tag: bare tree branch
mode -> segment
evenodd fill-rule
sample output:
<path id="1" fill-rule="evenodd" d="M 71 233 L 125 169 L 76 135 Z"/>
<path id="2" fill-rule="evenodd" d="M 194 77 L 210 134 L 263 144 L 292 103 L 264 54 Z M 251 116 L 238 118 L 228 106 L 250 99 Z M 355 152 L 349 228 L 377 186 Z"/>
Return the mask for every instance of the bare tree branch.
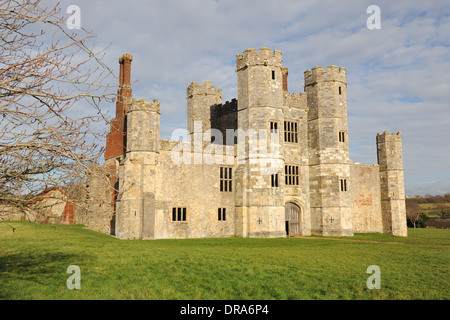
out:
<path id="1" fill-rule="evenodd" d="M 103 152 L 99 145 L 103 145 L 105 125 L 109 121 L 99 105 L 102 101 L 110 102 L 115 99 L 115 86 L 110 86 L 107 82 L 110 77 L 114 77 L 113 72 L 102 60 L 105 51 L 96 52 L 89 44 L 95 37 L 88 31 L 81 29 L 79 34 L 70 32 L 65 23 L 67 16 L 63 15 L 58 5 L 53 8 L 42 8 L 39 1 L 15 0 L 0 0 L 0 203 L 25 204 L 28 199 L 26 195 L 31 195 L 53 185 L 70 185 L 74 181 L 82 181 L 90 168 L 95 167 Z"/>

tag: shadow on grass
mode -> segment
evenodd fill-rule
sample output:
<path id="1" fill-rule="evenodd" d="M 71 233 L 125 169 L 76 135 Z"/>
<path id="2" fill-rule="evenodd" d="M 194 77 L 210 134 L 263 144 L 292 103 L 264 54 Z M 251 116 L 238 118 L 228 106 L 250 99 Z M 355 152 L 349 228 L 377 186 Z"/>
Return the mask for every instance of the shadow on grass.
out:
<path id="1" fill-rule="evenodd" d="M 44 290 L 49 292 L 55 292 L 62 287 L 66 288 L 66 282 L 71 274 L 67 273 L 67 268 L 71 265 L 77 265 L 81 267 L 96 258 L 81 254 L 72 254 L 61 252 L 30 251 L 8 254 L 0 255 L 0 299 L 8 300 L 26 298 L 30 298 L 36 291 L 41 292 Z"/>

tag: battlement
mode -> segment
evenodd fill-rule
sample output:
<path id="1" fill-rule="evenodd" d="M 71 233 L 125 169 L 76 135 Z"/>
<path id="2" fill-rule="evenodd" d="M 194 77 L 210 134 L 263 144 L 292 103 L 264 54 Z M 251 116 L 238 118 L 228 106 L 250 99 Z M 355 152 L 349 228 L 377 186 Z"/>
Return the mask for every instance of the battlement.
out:
<path id="1" fill-rule="evenodd" d="M 137 99 L 133 98 L 128 107 L 128 112 L 139 111 L 151 111 L 156 112 L 160 115 L 160 103 L 157 99 L 153 99 L 153 102 L 149 102 L 144 99 L 145 98 Z"/>
<path id="2" fill-rule="evenodd" d="M 322 66 L 318 66 L 304 72 L 304 76 L 305 86 L 306 86 L 322 81 L 338 81 L 346 83 L 346 69 L 343 67 L 339 67 L 334 65 L 330 65 L 326 67 L 325 71 Z"/>
<path id="3" fill-rule="evenodd" d="M 242 70 L 249 66 L 258 66 L 256 65 L 267 66 L 282 67 L 282 56 L 281 51 L 275 50 L 269 48 L 263 47 L 259 49 L 259 53 L 256 53 L 256 50 L 253 48 L 246 49 L 242 54 L 236 54 L 236 71 Z"/>
<path id="4" fill-rule="evenodd" d="M 195 95 L 218 95 L 222 100 L 222 91 L 220 88 L 216 90 L 215 86 L 211 85 L 211 81 L 207 79 L 203 85 L 201 85 L 195 82 L 192 82 L 187 88 L 187 98 L 189 98 Z"/>
<path id="5" fill-rule="evenodd" d="M 401 142 L 402 140 L 401 135 L 401 131 L 394 133 L 389 134 L 388 131 L 385 131 L 381 134 L 377 133 L 377 138 L 376 136 L 377 143 L 392 142 Z"/>

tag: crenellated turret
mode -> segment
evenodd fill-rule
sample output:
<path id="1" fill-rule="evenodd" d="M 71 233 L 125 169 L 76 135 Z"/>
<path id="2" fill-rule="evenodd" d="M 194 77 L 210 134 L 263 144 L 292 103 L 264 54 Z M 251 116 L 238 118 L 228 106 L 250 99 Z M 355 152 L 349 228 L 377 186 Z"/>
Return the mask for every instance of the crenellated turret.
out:
<path id="1" fill-rule="evenodd" d="M 156 167 L 159 161 L 160 102 L 155 99 L 151 102 L 148 102 L 144 99 L 132 99 L 127 108 L 127 125 L 128 129 L 127 140 L 127 152 L 121 167 L 119 179 L 120 183 L 120 192 L 117 199 L 116 205 L 118 213 L 116 219 L 116 229 L 117 237 L 124 239 L 133 239 L 150 238 L 154 236 L 154 231 L 155 207 L 154 202 L 156 191 Z"/>
<path id="2" fill-rule="evenodd" d="M 280 133 L 283 126 L 283 105 L 284 101 L 282 65 L 281 52 L 264 47 L 259 49 L 258 53 L 253 49 L 248 49 L 237 55 L 236 61 L 238 105 L 238 125 L 240 130 L 238 136 L 239 151 L 237 157 L 239 165 L 235 173 L 236 183 L 236 234 L 241 236 L 256 237 L 262 236 L 269 237 L 285 236 L 285 217 L 282 175 L 284 171 L 283 144 Z M 275 122 L 279 129 L 274 131 L 273 126 Z"/>
<path id="3" fill-rule="evenodd" d="M 308 144 L 311 149 L 309 162 L 310 166 L 311 216 L 313 233 L 327 235 L 352 235 L 351 205 L 349 191 L 351 187 L 350 174 L 350 165 L 348 141 L 346 91 L 346 69 L 335 66 L 327 66 L 326 70 L 319 66 L 304 72 L 305 84 L 305 91 L 307 95 L 308 113 Z"/>
<path id="4" fill-rule="evenodd" d="M 309 146 L 314 149 L 319 150 L 323 150 L 327 148 L 338 148 L 348 154 L 348 131 L 347 114 L 346 91 L 347 84 L 346 79 L 346 72 L 345 68 L 334 66 L 328 66 L 325 72 L 322 67 L 316 67 L 311 70 L 304 71 L 305 85 L 305 91 L 307 95 L 308 104 L 309 137 Z"/>
<path id="5" fill-rule="evenodd" d="M 283 81 L 281 52 L 264 47 L 259 49 L 259 53 L 256 53 L 255 49 L 246 49 L 243 54 L 238 54 L 236 61 L 236 68 L 238 83 L 238 92 L 239 110 L 249 107 L 278 107 L 282 106 L 283 100 Z"/>
<path id="6" fill-rule="evenodd" d="M 202 131 L 204 132 L 209 129 L 211 129 L 210 112 L 211 107 L 222 103 L 222 89 L 217 89 L 212 85 L 210 80 L 206 80 L 203 85 L 193 82 L 188 86 L 186 100 L 187 98 L 187 128 L 190 135 L 194 134 L 194 123 L 201 121 L 202 127 Z"/>

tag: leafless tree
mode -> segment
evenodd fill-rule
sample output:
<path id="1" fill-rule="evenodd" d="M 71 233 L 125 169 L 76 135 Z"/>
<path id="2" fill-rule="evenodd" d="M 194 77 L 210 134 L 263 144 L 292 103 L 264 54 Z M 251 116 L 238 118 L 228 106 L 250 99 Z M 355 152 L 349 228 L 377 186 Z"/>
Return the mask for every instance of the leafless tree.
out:
<path id="1" fill-rule="evenodd" d="M 416 228 L 416 224 L 418 221 L 420 217 L 420 211 L 421 209 L 417 200 L 413 198 L 409 198 L 411 199 L 406 199 L 406 211 L 407 217 L 411 222 L 413 224 L 414 228 Z"/>
<path id="2" fill-rule="evenodd" d="M 102 154 L 103 137 L 106 119 L 99 104 L 104 101 L 111 102 L 115 96 L 107 84 L 113 72 L 102 62 L 105 50 L 96 52 L 91 44 L 94 37 L 91 33 L 83 29 L 73 31 L 66 26 L 68 15 L 57 5 L 52 8 L 44 8 L 38 0 L 0 0 L 0 203 L 23 204 L 28 200 L 24 195 L 34 194 L 52 185 L 71 185 L 83 178 L 85 172 L 96 163 Z"/>

